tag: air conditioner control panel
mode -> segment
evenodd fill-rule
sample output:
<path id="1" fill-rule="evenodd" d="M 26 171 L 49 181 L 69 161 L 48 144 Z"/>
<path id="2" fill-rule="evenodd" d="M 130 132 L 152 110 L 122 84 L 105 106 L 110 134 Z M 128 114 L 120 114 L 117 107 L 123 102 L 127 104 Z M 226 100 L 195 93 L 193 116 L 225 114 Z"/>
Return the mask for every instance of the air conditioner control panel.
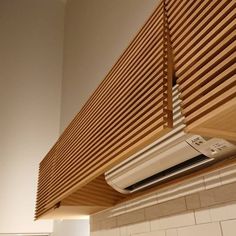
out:
<path id="1" fill-rule="evenodd" d="M 190 138 L 186 140 L 186 142 L 198 151 L 208 157 L 213 158 L 226 157 L 231 155 L 236 154 L 236 145 L 233 144 L 226 140 L 218 138 L 210 138 L 212 139 L 203 138 L 203 137 L 199 135 L 195 135 Z"/>

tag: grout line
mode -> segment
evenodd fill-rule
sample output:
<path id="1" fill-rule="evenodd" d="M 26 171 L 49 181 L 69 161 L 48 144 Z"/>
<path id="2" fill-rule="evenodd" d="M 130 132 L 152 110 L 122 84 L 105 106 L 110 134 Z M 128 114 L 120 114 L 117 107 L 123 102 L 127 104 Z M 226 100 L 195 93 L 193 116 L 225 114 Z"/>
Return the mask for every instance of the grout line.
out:
<path id="1" fill-rule="evenodd" d="M 149 221 L 149 227 L 150 231 L 148 232 L 152 232 L 151 225 L 151 221 L 149 219 L 148 223 Z"/>
<path id="2" fill-rule="evenodd" d="M 219 222 L 221 233 L 222 236 L 224 235 L 222 226 L 221 222 Z"/>
<path id="3" fill-rule="evenodd" d="M 183 196 L 185 204 L 185 211 L 189 210 L 188 209 L 187 204 L 186 196 Z"/>
<path id="4" fill-rule="evenodd" d="M 213 221 L 212 218 L 212 214 L 210 210 L 215 207 L 227 205 L 232 203 L 236 203 L 236 200 L 233 200 L 229 201 L 216 203 L 212 205 L 198 208 L 199 209 L 207 209 L 209 210 L 210 218 L 210 222 L 202 223 L 201 224 L 206 224 L 216 222 L 220 223 L 221 231 L 222 236 L 223 236 L 223 233 L 222 224 L 221 224 L 223 221 L 234 220 L 234 217 L 233 219 L 221 220 L 222 221 L 217 220 Z M 186 226 L 181 226 L 177 228 L 179 229 L 189 227 L 189 226 L 200 225 L 200 224 L 197 224 L 196 215 L 196 209 L 193 209 L 189 211 L 187 208 L 186 195 L 184 198 L 186 209 L 184 212 L 193 212 L 194 216 L 194 224 L 193 224 Z M 144 218 L 144 222 L 146 221 L 149 225 L 149 232 L 153 232 L 152 229 L 151 224 L 151 220 L 147 220 L 147 212 L 144 210 L 148 207 L 144 207 L 143 210 Z M 118 226 L 118 218 L 119 217 L 115 216 L 116 222 L 117 227 L 124 227 L 124 225 L 122 225 Z M 171 228 L 163 229 L 161 230 L 176 229 L 176 227 L 174 228 L 169 227 Z M 197 193 L 199 199 L 200 199 L 200 195 L 201 194 Z M 125 227 L 127 227 L 132 224 L 127 224 L 129 225 L 125 225 Z M 92 217 L 91 219 L 94 221 L 94 220 Z M 165 217 L 169 217 L 167 216 L 162 216 Z M 177 229 L 177 233 L 178 235 L 178 231 Z M 231 185 L 231 184 L 232 183 L 228 184 Z M 160 204 L 155 204 L 158 205 Z M 179 214 L 178 212 L 177 215 Z M 171 199 L 170 201 L 172 201 Z"/>
<path id="5" fill-rule="evenodd" d="M 119 217 L 115 216 L 115 222 L 116 228 L 119 227 L 118 224 L 118 218 Z"/>
<path id="6" fill-rule="evenodd" d="M 197 194 L 200 205 L 200 207 L 196 208 L 198 209 L 201 209 L 201 202 L 200 196 L 199 192 L 195 193 Z"/>
<path id="7" fill-rule="evenodd" d="M 195 225 L 197 225 L 196 216 L 196 210 L 194 209 L 193 213 L 194 215 Z"/>
<path id="8" fill-rule="evenodd" d="M 208 190 L 207 187 L 206 181 L 207 183 L 206 178 L 206 174 L 205 176 L 204 174 L 203 179 L 205 190 Z"/>
<path id="9" fill-rule="evenodd" d="M 146 213 L 146 208 L 148 207 L 144 207 L 143 209 L 144 213 L 143 211 L 144 215 L 145 222 L 146 221 L 148 221 Z"/>
<path id="10" fill-rule="evenodd" d="M 214 222 L 213 219 L 211 209 L 212 211 L 212 207 L 207 207 L 207 208 L 209 212 L 210 219 L 212 223 Z"/>

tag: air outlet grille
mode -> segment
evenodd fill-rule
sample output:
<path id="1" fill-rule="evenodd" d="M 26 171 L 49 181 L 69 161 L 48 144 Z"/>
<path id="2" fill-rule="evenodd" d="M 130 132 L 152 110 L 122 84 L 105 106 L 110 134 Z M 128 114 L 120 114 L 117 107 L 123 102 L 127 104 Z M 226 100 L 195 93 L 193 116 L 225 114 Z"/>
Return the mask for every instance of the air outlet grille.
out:
<path id="1" fill-rule="evenodd" d="M 203 155 L 200 155 L 193 158 L 183 162 L 179 164 L 169 168 L 163 171 L 149 177 L 145 179 L 126 188 L 124 189 L 132 192 L 134 192 L 144 188 L 145 187 L 151 186 L 154 184 L 156 184 L 175 176 L 179 175 L 189 170 L 192 170 L 197 167 L 207 163 L 214 160 Z"/>

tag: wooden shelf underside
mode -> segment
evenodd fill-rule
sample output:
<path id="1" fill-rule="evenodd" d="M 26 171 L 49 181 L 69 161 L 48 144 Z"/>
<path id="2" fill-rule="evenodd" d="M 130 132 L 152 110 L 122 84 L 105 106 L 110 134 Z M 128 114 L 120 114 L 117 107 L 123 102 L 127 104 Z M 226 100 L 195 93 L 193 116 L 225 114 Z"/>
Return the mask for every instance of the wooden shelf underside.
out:
<path id="1" fill-rule="evenodd" d="M 209 113 L 208 114 L 187 127 L 186 131 L 191 133 L 198 134 L 203 136 L 212 137 L 217 137 L 229 140 L 236 142 L 236 97 L 225 104 L 216 109 Z"/>

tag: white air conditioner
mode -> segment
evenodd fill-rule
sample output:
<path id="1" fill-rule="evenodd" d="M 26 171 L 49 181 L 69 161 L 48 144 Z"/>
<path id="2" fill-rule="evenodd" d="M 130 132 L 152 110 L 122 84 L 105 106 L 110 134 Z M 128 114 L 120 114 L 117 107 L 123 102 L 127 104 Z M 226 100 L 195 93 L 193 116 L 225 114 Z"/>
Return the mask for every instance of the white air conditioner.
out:
<path id="1" fill-rule="evenodd" d="M 184 118 L 181 113 L 179 93 L 177 84 L 173 88 L 173 130 L 153 143 L 134 155 L 131 156 L 127 159 L 104 174 L 108 184 L 118 191 L 125 194 L 134 192 L 183 173 L 189 170 L 220 159 L 230 156 L 236 152 L 236 146 L 233 144 L 223 139 L 215 138 L 208 139 L 197 135 L 188 134 L 184 132 L 185 125 L 183 124 Z"/>

